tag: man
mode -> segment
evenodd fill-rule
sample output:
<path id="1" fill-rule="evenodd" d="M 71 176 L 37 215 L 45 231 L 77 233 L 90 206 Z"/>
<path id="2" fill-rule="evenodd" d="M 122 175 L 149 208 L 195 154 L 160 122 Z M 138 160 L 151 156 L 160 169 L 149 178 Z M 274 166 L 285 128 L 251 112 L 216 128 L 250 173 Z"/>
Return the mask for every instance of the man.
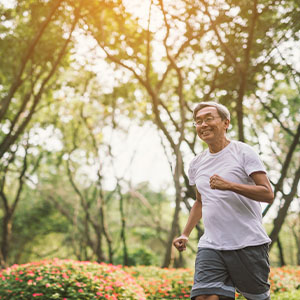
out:
<path id="1" fill-rule="evenodd" d="M 189 181 L 191 185 L 196 185 L 196 200 L 191 210 L 187 223 L 181 236 L 174 240 L 173 244 L 180 251 L 186 250 L 189 234 L 203 216 L 204 233 L 199 241 L 195 267 L 194 283 L 191 293 L 191 300 L 230 300 L 235 298 L 235 289 L 239 290 L 247 300 L 266 300 L 270 298 L 268 278 L 269 274 L 268 247 L 270 240 L 262 225 L 261 202 L 272 203 L 274 196 L 265 169 L 258 156 L 251 147 L 241 142 L 228 140 L 226 134 L 230 121 L 230 114 L 226 106 L 213 102 L 201 102 L 194 110 L 194 120 L 198 136 L 208 145 L 208 149 L 195 157 L 191 162 L 189 170 Z"/>

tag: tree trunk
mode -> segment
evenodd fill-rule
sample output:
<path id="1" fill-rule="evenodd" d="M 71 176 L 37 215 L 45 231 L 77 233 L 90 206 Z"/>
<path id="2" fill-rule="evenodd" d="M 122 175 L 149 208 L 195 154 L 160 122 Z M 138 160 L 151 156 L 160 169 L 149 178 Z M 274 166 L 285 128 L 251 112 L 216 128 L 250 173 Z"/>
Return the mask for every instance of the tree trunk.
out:
<path id="1" fill-rule="evenodd" d="M 120 207 L 119 205 L 121 220 L 121 238 L 123 246 L 123 264 L 124 266 L 128 266 L 129 261 L 128 258 L 127 243 L 126 238 L 126 221 L 124 211 L 124 198 L 122 194 L 119 185 L 118 189 L 120 197 Z"/>
<path id="2" fill-rule="evenodd" d="M 164 261 L 162 267 L 166 268 L 170 266 L 171 260 L 172 249 L 173 245 L 173 241 L 175 237 L 178 233 L 178 229 L 179 225 L 178 226 L 179 217 L 180 209 L 181 211 L 180 205 L 182 201 L 182 193 L 180 181 L 180 178 L 182 174 L 182 161 L 180 153 L 177 153 L 177 160 L 174 177 L 175 187 L 176 191 L 175 210 L 174 212 L 173 219 L 169 236 L 167 243 L 166 251 Z"/>
<path id="3" fill-rule="evenodd" d="M 276 198 L 276 195 L 282 188 L 284 180 L 287 176 L 287 174 L 290 164 L 291 164 L 293 155 L 296 150 L 299 143 L 300 137 L 300 125 L 299 123 L 296 134 L 294 136 L 293 141 L 289 147 L 289 150 L 286 156 L 284 163 L 283 163 L 280 177 L 278 181 L 275 185 L 274 190 L 274 195 Z M 271 206 L 271 204 L 270 204 L 264 209 L 263 213 L 263 217 L 266 215 Z"/>
<path id="4" fill-rule="evenodd" d="M 284 258 L 284 256 L 283 249 L 279 238 L 278 236 L 277 243 L 279 252 L 279 256 L 280 264 L 281 267 L 286 265 Z"/>
<path id="5" fill-rule="evenodd" d="M 113 254 L 112 243 L 112 239 L 109 232 L 108 227 L 106 220 L 106 213 L 104 199 L 102 198 L 103 196 L 104 195 L 100 196 L 99 195 L 98 202 L 100 199 L 100 205 L 99 209 L 100 217 L 101 228 L 107 243 L 108 249 L 108 255 L 109 263 L 113 263 Z M 101 199 L 99 198 L 101 197 Z"/>
<path id="6" fill-rule="evenodd" d="M 239 141 L 244 142 L 245 142 L 244 133 L 244 128 L 243 119 L 244 115 L 243 110 L 243 99 L 245 91 L 246 85 L 246 76 L 247 75 L 243 74 L 241 80 L 239 92 L 239 96 L 237 100 L 236 111 L 237 115 L 238 129 L 238 137 Z"/>
<path id="7" fill-rule="evenodd" d="M 277 216 L 275 220 L 274 221 L 274 226 L 272 231 L 270 235 L 272 242 L 270 246 L 270 249 L 277 240 L 279 235 L 279 233 L 283 224 L 289 208 L 297 192 L 298 185 L 300 177 L 300 167 L 299 167 L 296 173 L 292 187 L 291 192 L 287 195 L 282 198 L 285 200 L 284 205 L 280 208 Z"/>
<path id="8" fill-rule="evenodd" d="M 5 214 L 3 219 L 2 230 L 1 252 L 1 256 L 0 254 L 1 260 L 1 267 L 3 268 L 7 267 L 7 261 L 9 249 L 10 239 L 11 241 L 12 229 L 12 217 L 13 215 L 10 208 L 9 209 L 5 211 Z"/>

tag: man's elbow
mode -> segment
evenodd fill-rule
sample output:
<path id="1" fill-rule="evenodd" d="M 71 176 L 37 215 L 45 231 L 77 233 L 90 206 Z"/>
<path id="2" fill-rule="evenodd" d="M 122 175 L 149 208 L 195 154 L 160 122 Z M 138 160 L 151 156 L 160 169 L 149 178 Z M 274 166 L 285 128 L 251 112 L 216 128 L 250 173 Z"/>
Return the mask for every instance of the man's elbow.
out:
<path id="1" fill-rule="evenodd" d="M 269 192 L 267 196 L 266 202 L 270 204 L 272 204 L 274 201 L 274 194 L 272 190 L 270 191 Z"/>

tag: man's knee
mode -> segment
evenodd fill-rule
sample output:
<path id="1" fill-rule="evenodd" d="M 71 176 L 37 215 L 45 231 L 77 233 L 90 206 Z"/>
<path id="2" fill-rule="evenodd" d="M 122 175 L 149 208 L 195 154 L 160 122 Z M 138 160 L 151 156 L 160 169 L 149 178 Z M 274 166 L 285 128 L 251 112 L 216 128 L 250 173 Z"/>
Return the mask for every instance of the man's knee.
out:
<path id="1" fill-rule="evenodd" d="M 202 296 L 198 296 L 194 299 L 197 300 L 219 300 L 219 296 L 215 295 L 200 295 Z"/>

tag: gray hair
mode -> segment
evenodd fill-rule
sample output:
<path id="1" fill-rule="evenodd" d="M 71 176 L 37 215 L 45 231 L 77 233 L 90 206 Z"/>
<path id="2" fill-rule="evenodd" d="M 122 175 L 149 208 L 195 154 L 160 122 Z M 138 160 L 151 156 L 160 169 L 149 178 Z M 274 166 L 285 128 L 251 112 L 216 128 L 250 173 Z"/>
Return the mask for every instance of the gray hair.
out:
<path id="1" fill-rule="evenodd" d="M 194 109 L 193 112 L 193 116 L 194 120 L 196 120 L 196 116 L 198 111 L 205 107 L 214 107 L 217 109 L 218 113 L 223 120 L 226 119 L 230 121 L 230 113 L 228 109 L 223 105 L 212 101 L 208 101 L 206 102 L 202 102 L 197 105 Z"/>

